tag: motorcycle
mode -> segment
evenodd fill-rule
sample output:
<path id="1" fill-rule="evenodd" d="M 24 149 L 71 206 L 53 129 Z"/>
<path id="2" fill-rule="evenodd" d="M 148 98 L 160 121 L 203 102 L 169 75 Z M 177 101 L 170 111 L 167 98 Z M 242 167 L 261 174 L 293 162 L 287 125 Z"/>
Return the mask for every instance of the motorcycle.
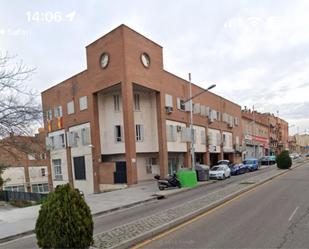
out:
<path id="1" fill-rule="evenodd" d="M 164 179 L 160 179 L 160 175 L 155 175 L 154 177 L 157 181 L 158 182 L 158 186 L 159 190 L 163 190 L 169 188 L 177 188 L 175 187 L 181 188 L 181 184 L 176 175 L 177 174 L 172 174 L 174 175 L 167 177 L 169 178 Z"/>

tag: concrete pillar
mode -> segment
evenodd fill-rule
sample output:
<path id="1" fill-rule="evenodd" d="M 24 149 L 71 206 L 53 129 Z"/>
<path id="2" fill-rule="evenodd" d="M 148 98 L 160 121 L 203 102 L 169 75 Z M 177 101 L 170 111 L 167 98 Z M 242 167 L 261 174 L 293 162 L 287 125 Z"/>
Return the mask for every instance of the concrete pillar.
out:
<path id="1" fill-rule="evenodd" d="M 160 92 L 156 92 L 156 99 L 157 119 L 158 139 L 159 153 L 160 173 L 160 175 L 164 177 L 167 176 L 168 172 L 168 154 L 167 147 L 166 128 L 166 124 L 165 111 L 164 107 L 165 103 L 164 95 Z"/>
<path id="2" fill-rule="evenodd" d="M 67 164 L 68 176 L 69 184 L 70 184 L 72 188 L 74 188 L 73 173 L 73 167 L 74 167 L 71 157 L 71 149 L 72 148 L 68 147 L 66 149 Z"/>
<path id="3" fill-rule="evenodd" d="M 90 123 L 91 136 L 92 148 L 92 156 L 93 178 L 94 190 L 95 194 L 100 192 L 99 182 L 100 184 L 99 173 L 99 169 L 101 161 L 101 154 L 100 135 L 99 122 L 98 101 L 98 93 L 94 93 L 89 100 L 90 105 L 93 109 L 92 110 L 92 115 Z"/>
<path id="4" fill-rule="evenodd" d="M 26 185 L 26 192 L 31 192 L 30 178 L 29 171 L 29 162 L 28 155 L 29 154 L 25 153 L 25 159 L 26 157 L 24 168 L 25 179 Z"/>
<path id="5" fill-rule="evenodd" d="M 123 116 L 124 133 L 125 147 L 125 153 L 127 173 L 127 179 L 129 185 L 137 183 L 137 167 L 136 163 L 137 159 L 136 156 L 135 125 L 134 121 L 133 100 L 134 102 L 133 93 L 133 84 L 130 80 L 126 80 L 121 83 L 122 102 Z"/>
<path id="6" fill-rule="evenodd" d="M 52 168 L 50 155 L 50 151 L 47 151 L 46 156 L 47 165 L 48 183 L 49 191 L 52 191 L 53 189 L 52 171 Z M 47 135 L 48 134 L 44 135 L 47 136 Z"/>

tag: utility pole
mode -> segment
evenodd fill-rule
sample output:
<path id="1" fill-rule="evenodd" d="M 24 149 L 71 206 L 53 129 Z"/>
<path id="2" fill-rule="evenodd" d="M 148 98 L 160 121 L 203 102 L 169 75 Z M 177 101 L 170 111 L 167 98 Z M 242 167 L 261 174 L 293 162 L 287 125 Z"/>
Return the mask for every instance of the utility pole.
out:
<path id="1" fill-rule="evenodd" d="M 191 142 L 191 163 L 192 169 L 194 172 L 195 168 L 195 154 L 194 137 L 193 120 L 193 111 L 192 94 L 192 86 L 191 77 L 191 73 L 188 74 L 189 80 L 189 95 L 190 113 L 190 124 Z"/>
<path id="2" fill-rule="evenodd" d="M 192 94 L 192 88 L 191 77 L 191 73 L 188 74 L 189 78 L 189 99 L 188 99 L 182 103 L 184 104 L 188 102 L 189 102 L 190 108 L 190 125 L 191 143 L 191 147 L 190 145 L 191 150 L 191 154 L 192 170 L 195 170 L 195 151 L 194 138 L 193 119 L 193 105 L 192 100 L 203 93 L 208 91 L 216 86 L 215 84 L 210 85 L 209 87 L 196 94 L 193 97 Z"/>
<path id="3" fill-rule="evenodd" d="M 254 104 L 253 107 L 253 135 L 255 139 L 256 134 L 255 119 L 255 115 Z M 256 147 L 256 141 L 254 141 L 254 157 L 257 158 Z"/>

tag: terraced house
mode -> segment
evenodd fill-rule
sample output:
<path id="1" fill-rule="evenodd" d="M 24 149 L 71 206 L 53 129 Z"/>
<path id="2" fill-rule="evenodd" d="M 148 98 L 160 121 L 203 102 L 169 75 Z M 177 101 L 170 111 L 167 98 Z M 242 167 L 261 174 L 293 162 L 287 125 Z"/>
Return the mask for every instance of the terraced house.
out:
<path id="1" fill-rule="evenodd" d="M 5 168 L 2 177 L 5 181 L 3 187 L 4 190 L 26 192 L 44 193 L 49 192 L 47 163 L 48 164 L 46 157 L 44 140 L 45 134 L 41 128 L 36 136 L 19 136 L 12 134 L 8 137 L 1 140 L 0 143 L 0 165 L 5 166 Z"/>
<path id="2" fill-rule="evenodd" d="M 87 68 L 81 72 L 43 92 L 42 98 L 46 131 L 46 143 L 48 147 L 50 180 L 53 186 L 67 182 L 87 193 L 99 192 L 118 183 L 134 184 L 140 181 L 150 179 L 156 174 L 166 175 L 181 167 L 191 167 L 190 147 L 191 135 L 189 128 L 189 113 L 190 107 L 186 101 L 189 97 L 189 82 L 164 70 L 162 47 L 126 26 L 122 25 L 90 44 L 86 48 Z M 193 100 L 194 141 L 197 162 L 213 165 L 219 160 L 224 158 L 236 161 L 241 159 L 240 147 L 242 139 L 241 120 L 241 106 L 210 92 L 205 92 Z M 192 84 L 192 96 L 204 90 L 196 85 Z"/>

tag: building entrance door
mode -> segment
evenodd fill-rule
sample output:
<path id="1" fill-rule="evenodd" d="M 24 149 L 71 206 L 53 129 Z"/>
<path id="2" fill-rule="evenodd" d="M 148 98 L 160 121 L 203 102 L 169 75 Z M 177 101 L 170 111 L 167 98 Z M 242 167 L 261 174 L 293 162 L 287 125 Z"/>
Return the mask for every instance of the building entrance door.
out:
<path id="1" fill-rule="evenodd" d="M 126 166 L 126 162 L 124 161 L 118 161 L 120 162 L 116 162 L 116 171 L 114 173 L 114 183 L 116 184 L 127 183 L 127 177 Z"/>

